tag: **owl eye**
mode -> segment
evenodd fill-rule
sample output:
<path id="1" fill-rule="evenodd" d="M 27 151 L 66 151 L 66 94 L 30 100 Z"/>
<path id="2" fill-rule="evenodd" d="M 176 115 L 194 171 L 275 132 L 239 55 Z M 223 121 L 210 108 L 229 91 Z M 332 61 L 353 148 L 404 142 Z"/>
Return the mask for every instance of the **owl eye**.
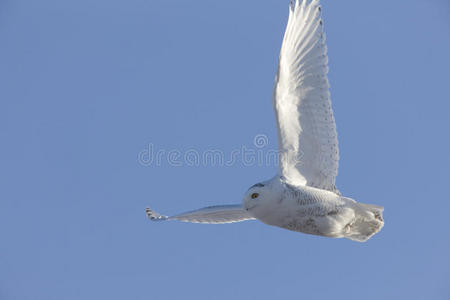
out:
<path id="1" fill-rule="evenodd" d="M 254 199 L 258 197 L 260 195 L 257 193 L 253 193 L 251 196 L 252 199 Z"/>

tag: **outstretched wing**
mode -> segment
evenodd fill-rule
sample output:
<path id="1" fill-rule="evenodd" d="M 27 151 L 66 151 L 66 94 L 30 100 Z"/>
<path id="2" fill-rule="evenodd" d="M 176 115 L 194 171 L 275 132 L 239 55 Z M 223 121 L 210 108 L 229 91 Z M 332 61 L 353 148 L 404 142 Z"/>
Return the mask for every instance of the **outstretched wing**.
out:
<path id="1" fill-rule="evenodd" d="M 146 209 L 146 213 L 149 219 L 153 221 L 173 220 L 177 220 L 185 222 L 199 223 L 218 224 L 238 222 L 255 219 L 249 215 L 245 209 L 240 205 L 223 205 L 221 206 L 211 206 L 169 217 L 167 216 L 161 215 L 147 207 Z"/>
<path id="2" fill-rule="evenodd" d="M 335 185 L 335 179 L 337 175 L 339 158 L 336 128 L 330 99 L 329 86 L 327 77 L 328 67 L 327 51 L 320 12 L 321 10 L 319 0 L 297 0 L 290 5 L 289 18 L 281 49 L 278 72 L 275 81 L 273 101 L 278 127 L 278 132 L 280 156 L 279 173 L 290 183 L 296 185 L 305 185 L 337 192 Z"/>

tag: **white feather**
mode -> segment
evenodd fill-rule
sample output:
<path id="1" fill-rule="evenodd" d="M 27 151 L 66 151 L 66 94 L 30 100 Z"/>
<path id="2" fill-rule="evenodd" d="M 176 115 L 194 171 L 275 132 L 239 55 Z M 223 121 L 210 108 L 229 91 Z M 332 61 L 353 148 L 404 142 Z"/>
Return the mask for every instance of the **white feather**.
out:
<path id="1" fill-rule="evenodd" d="M 298 0 L 290 9 L 289 18 L 281 49 L 278 72 L 276 78 L 273 99 L 274 108 L 278 125 L 278 132 L 280 157 L 279 172 L 290 184 L 310 186 L 336 192 L 335 179 L 337 175 L 339 156 L 338 143 L 335 122 L 331 105 L 328 81 L 327 77 L 328 67 L 327 51 L 320 12 L 319 0 L 314 0 L 309 3 L 305 0 L 300 4 Z"/>
<path id="2" fill-rule="evenodd" d="M 154 221 L 173 220 L 177 220 L 185 222 L 199 223 L 218 224 L 231 223 L 238 222 L 255 219 L 254 217 L 250 216 L 244 208 L 240 205 L 221 205 L 219 206 L 213 206 L 207 207 L 192 211 L 187 212 L 170 217 L 161 215 L 153 211 L 149 208 L 146 209 L 146 213 L 149 219 Z"/>

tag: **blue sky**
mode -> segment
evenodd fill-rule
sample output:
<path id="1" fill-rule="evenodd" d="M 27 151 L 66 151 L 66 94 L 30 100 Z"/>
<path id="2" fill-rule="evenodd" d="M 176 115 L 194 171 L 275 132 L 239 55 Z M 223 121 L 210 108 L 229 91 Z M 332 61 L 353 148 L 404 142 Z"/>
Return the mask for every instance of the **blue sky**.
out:
<path id="1" fill-rule="evenodd" d="M 143 213 L 147 204 L 164 213 L 171 214 L 208 205 L 238 203 L 248 187 L 275 174 L 274 164 L 250 165 L 237 161 L 229 166 L 174 166 L 166 162 L 159 165 L 143 164 L 137 157 L 151 145 L 158 149 L 202 152 L 215 148 L 226 154 L 243 147 L 254 148 L 253 139 L 258 133 L 267 136 L 268 145 L 263 150 L 276 149 L 276 129 L 271 104 L 273 80 L 288 11 L 288 1 L 194 1 L 164 0 L 97 1 L 5 0 L 0 2 L 0 234 L 0 299 L 359 299 L 450 299 L 450 201 L 449 80 L 450 60 L 450 3 L 446 0 L 416 1 L 322 1 L 329 56 L 331 93 L 340 142 L 341 162 L 337 184 L 342 193 L 363 202 L 385 205 L 385 228 L 365 244 L 311 236 L 270 227 L 256 221 L 227 225 L 207 225 L 176 223 L 150 223 Z"/>

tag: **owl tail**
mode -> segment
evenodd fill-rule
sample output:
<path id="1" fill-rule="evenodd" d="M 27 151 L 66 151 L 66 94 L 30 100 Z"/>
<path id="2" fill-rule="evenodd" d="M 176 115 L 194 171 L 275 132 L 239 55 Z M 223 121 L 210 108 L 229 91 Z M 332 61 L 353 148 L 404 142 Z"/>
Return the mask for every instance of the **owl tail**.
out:
<path id="1" fill-rule="evenodd" d="M 351 223 L 346 226 L 345 231 L 345 237 L 352 240 L 360 242 L 364 242 L 381 230 L 384 225 L 384 221 L 382 215 L 384 208 L 380 206 L 369 204 L 365 204 L 356 202 L 352 199 L 347 199 L 353 201 L 352 206 L 355 212 L 355 220 Z"/>

